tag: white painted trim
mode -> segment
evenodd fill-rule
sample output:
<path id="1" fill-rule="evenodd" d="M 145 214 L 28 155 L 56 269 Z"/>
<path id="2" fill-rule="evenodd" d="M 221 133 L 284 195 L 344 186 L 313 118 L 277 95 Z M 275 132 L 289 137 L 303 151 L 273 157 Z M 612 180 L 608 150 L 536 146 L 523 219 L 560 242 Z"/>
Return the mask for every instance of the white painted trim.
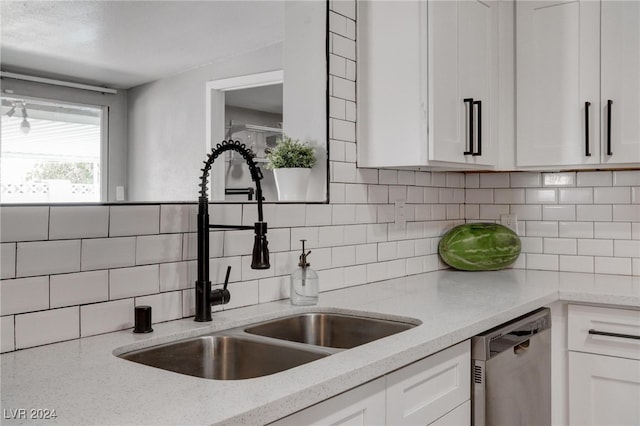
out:
<path id="1" fill-rule="evenodd" d="M 206 99 L 205 111 L 206 115 L 206 126 L 204 146 L 205 155 L 209 153 L 211 149 L 215 144 L 214 141 L 222 141 L 225 136 L 225 131 L 224 126 L 213 129 L 212 122 L 214 114 L 217 117 L 224 116 L 225 92 L 231 90 L 236 90 L 284 83 L 283 78 L 284 74 L 283 70 L 272 71 L 210 81 L 206 83 L 205 95 Z M 224 168 L 224 162 L 220 161 L 213 164 L 210 174 L 209 184 L 210 184 L 209 199 L 213 201 L 224 200 L 225 177 Z"/>
<path id="2" fill-rule="evenodd" d="M 275 71 L 265 72 L 216 80 L 210 81 L 206 83 L 207 92 L 210 90 L 223 90 L 221 91 L 236 90 L 271 85 L 283 83 L 284 78 L 284 74 L 283 70 L 277 70 Z"/>
<path id="3" fill-rule="evenodd" d="M 112 94 L 117 94 L 117 90 L 115 89 L 108 88 L 77 83 L 53 79 L 39 77 L 9 72 L 0 71 L 0 77 L 29 81 L 67 87 Z"/>

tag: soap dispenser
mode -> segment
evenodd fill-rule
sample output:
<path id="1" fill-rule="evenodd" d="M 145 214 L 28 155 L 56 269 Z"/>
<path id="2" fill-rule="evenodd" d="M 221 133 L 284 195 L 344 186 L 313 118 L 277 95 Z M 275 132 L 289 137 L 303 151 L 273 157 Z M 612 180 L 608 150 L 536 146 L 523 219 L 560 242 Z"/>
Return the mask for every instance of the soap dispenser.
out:
<path id="1" fill-rule="evenodd" d="M 310 266 L 307 259 L 311 251 L 305 253 L 305 241 L 307 240 L 302 239 L 302 252 L 299 259 L 298 267 L 291 275 L 291 287 L 290 296 L 291 304 L 296 305 L 315 305 L 318 301 L 319 282 L 317 273 Z"/>

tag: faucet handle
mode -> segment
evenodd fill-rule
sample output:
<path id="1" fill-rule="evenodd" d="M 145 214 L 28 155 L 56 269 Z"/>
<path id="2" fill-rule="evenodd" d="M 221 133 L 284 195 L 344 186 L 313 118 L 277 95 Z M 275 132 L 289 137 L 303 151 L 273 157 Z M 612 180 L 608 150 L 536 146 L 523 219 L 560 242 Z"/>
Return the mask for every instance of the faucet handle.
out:
<path id="1" fill-rule="evenodd" d="M 230 299 L 230 293 L 227 288 L 229 280 L 231 269 L 230 264 L 227 268 L 225 280 L 224 284 L 222 289 L 215 289 L 211 291 L 211 304 L 212 306 L 225 304 L 229 303 Z"/>

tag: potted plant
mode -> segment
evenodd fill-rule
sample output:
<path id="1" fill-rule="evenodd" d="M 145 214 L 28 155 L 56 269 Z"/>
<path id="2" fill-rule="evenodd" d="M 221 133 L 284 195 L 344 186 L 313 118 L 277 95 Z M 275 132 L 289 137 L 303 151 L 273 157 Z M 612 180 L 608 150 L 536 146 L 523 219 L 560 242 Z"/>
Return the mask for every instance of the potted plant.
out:
<path id="1" fill-rule="evenodd" d="M 274 148 L 267 149 L 267 169 L 273 170 L 277 188 L 279 201 L 302 201 L 306 200 L 307 187 L 311 169 L 316 163 L 315 150 L 307 142 L 303 143 L 284 134 L 278 139 Z"/>

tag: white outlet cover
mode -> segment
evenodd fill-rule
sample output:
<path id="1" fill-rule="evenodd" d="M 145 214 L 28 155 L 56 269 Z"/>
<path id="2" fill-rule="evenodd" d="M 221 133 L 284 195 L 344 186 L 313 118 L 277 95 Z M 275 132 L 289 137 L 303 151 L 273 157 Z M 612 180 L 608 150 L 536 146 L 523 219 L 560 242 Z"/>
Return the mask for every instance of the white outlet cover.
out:
<path id="1" fill-rule="evenodd" d="M 504 214 L 500 216 L 500 222 L 502 225 L 507 227 L 514 231 L 517 235 L 518 233 L 518 226 L 517 215 L 515 214 Z"/>

